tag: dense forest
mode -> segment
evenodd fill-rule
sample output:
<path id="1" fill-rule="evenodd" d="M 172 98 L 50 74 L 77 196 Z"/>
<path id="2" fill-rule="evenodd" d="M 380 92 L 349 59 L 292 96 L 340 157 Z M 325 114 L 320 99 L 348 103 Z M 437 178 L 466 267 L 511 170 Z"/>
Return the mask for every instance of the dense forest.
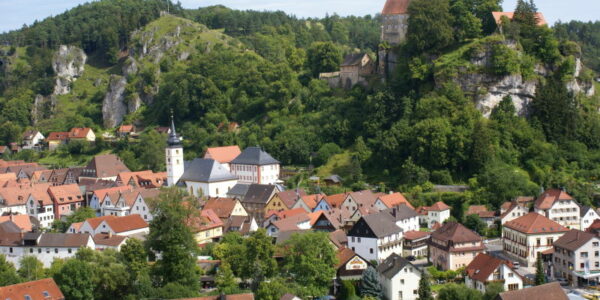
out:
<path id="1" fill-rule="evenodd" d="M 106 0 L 87 4 L 22 29 L 1 35 L 0 66 L 0 139 L 5 143 L 17 141 L 23 130 L 32 126 L 31 111 L 35 94 L 50 95 L 55 81 L 50 59 L 59 44 L 80 46 L 90 57 L 85 70 L 106 82 L 128 64 L 127 50 L 138 49 L 143 37 L 160 32 L 168 34 L 175 28 L 190 28 L 178 50 L 191 54 L 185 58 L 167 51 L 156 63 L 136 55 L 140 70 L 127 78 L 126 97 L 152 93 L 152 102 L 125 117 L 125 122 L 134 122 L 149 127 L 167 124 L 171 108 L 175 111 L 177 125 L 183 134 L 187 159 L 199 156 L 209 146 L 236 144 L 243 146 L 259 145 L 290 167 L 315 165 L 317 174 L 337 173 L 344 177 L 346 188 L 361 189 L 371 185 L 383 190 L 402 190 L 418 205 L 443 198 L 451 204 L 482 203 L 495 207 L 517 195 L 536 195 L 543 188 L 562 187 L 586 204 L 592 205 L 600 172 L 600 121 L 598 98 L 573 93 L 566 87 L 571 81 L 592 82 L 597 65 L 598 25 L 578 23 L 558 24 L 556 29 L 536 26 L 535 4 L 520 0 L 515 18 L 504 23 L 504 34 L 498 34 L 490 12 L 501 9 L 499 0 L 414 0 L 411 5 L 407 42 L 391 50 L 401 58 L 398 68 L 384 81 L 373 79 L 368 88 L 357 86 L 351 90 L 331 89 L 317 74 L 337 70 L 345 54 L 363 51 L 375 57 L 380 44 L 381 16 L 350 17 L 328 16 L 322 19 L 302 19 L 279 12 L 238 11 L 219 6 L 188 10 L 161 0 Z M 540 83 L 527 115 L 519 116 L 513 100 L 507 97 L 485 117 L 474 105 L 472 93 L 466 92 L 456 79 L 471 72 L 487 76 L 517 75 Z M 84 76 L 73 85 L 73 95 L 58 97 L 54 116 L 33 126 L 45 132 L 89 125 L 98 130 L 111 130 L 103 127 L 101 106 L 108 84 L 83 86 Z M 148 131 L 138 143 L 121 142 L 111 147 L 132 169 L 161 168 L 163 137 Z M 471 190 L 461 195 L 431 194 L 432 184 L 466 184 Z M 484 53 L 490 53 L 490 63 L 483 68 L 470 62 Z M 575 77 L 576 59 L 582 56 L 586 67 Z M 233 121 L 241 125 L 238 131 L 223 130 Z M 94 153 L 107 148 L 65 150 Z M 160 17 L 162 11 L 169 9 L 171 15 Z M 548 71 L 540 76 L 539 65 Z"/>

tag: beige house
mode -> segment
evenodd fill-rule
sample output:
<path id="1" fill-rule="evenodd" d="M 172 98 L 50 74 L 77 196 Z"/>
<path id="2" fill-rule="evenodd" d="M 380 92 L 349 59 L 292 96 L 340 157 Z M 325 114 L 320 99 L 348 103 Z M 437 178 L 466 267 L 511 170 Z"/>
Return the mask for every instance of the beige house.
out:
<path id="1" fill-rule="evenodd" d="M 554 243 L 558 239 L 569 230 L 565 227 L 553 221 L 542 215 L 533 212 L 524 216 L 503 224 L 503 248 L 506 255 L 526 266 L 531 266 L 535 265 L 538 256 L 542 252 L 552 248 Z"/>
<path id="2" fill-rule="evenodd" d="M 470 230 L 461 224 L 454 222 L 448 222 L 436 231 L 432 233 L 429 243 L 429 259 L 431 263 L 439 269 L 444 270 L 455 270 L 468 266 L 478 254 L 483 253 L 485 249 L 482 238 L 476 233 Z"/>
<path id="3" fill-rule="evenodd" d="M 600 238 L 591 233 L 584 232 L 577 230 L 571 230 L 554 242 L 553 269 L 554 277 L 566 279 L 573 286 L 581 286 L 593 282 L 598 284 L 600 276 Z"/>
<path id="4" fill-rule="evenodd" d="M 367 53 L 359 53 L 355 54 L 351 54 L 347 55 L 341 65 L 340 74 L 340 78 L 343 89 L 349 89 L 359 83 L 365 85 L 367 84 L 365 77 L 373 73 L 374 71 L 374 63 Z"/>

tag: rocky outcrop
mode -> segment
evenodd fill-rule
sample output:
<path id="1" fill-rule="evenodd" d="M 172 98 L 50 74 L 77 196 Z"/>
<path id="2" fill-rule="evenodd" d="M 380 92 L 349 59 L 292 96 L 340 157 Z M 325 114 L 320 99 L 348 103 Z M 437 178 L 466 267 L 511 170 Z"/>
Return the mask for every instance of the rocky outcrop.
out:
<path id="1" fill-rule="evenodd" d="M 35 98 L 32 108 L 31 115 L 31 119 L 32 125 L 36 125 L 39 120 L 47 119 L 51 117 L 57 104 L 57 99 L 56 95 L 52 95 L 45 97 L 38 94 Z"/>
<path id="2" fill-rule="evenodd" d="M 68 46 L 62 45 L 54 56 L 52 64 L 56 77 L 56 84 L 54 90 L 54 95 L 64 95 L 70 93 L 71 85 L 77 78 L 83 75 L 84 67 L 87 57 L 83 50 L 74 46 Z"/>
<path id="3" fill-rule="evenodd" d="M 579 78 L 583 69 L 583 64 L 580 58 L 576 58 L 575 65 L 575 70 L 574 79 L 567 83 L 567 89 L 571 92 L 575 94 L 581 93 L 589 97 L 593 96 L 595 93 L 595 86 L 592 81 L 584 81 Z"/>
<path id="4" fill-rule="evenodd" d="M 125 88 L 127 84 L 126 78 L 121 76 L 112 75 L 109 82 L 109 87 L 104 99 L 102 109 L 104 126 L 107 128 L 113 128 L 120 124 L 127 113 L 128 108 L 125 104 L 124 98 Z"/>

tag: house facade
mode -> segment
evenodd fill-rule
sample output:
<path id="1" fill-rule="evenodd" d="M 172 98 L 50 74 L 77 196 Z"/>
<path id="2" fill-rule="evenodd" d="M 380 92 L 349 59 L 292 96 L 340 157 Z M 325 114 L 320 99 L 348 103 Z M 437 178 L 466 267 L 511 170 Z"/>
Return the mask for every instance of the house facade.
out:
<path id="1" fill-rule="evenodd" d="M 280 162 L 275 159 L 269 154 L 258 147 L 248 147 L 230 163 L 231 172 L 238 178 L 240 183 L 269 184 L 274 184 L 279 181 L 280 169 Z"/>
<path id="2" fill-rule="evenodd" d="M 415 258 L 420 257 L 428 257 L 428 242 L 432 233 L 420 231 L 409 231 L 404 233 L 403 250 L 403 257 L 414 256 Z"/>
<path id="3" fill-rule="evenodd" d="M 554 278 L 558 278 L 567 280 L 571 286 L 583 286 L 591 283 L 598 284 L 600 281 L 600 239 L 593 234 L 577 230 L 571 230 L 554 242 L 553 269 Z"/>
<path id="4" fill-rule="evenodd" d="M 373 260 L 381 262 L 394 253 L 398 254 L 402 254 L 402 243 L 403 233 L 402 229 L 395 224 L 395 220 L 384 214 L 380 215 L 367 215 L 360 218 L 356 224 L 352 227 L 348 233 L 348 247 L 357 254 L 370 261 Z"/>
<path id="5" fill-rule="evenodd" d="M 594 221 L 600 219 L 600 215 L 592 208 L 588 207 L 581 207 L 580 212 L 580 229 L 581 231 L 585 231 L 591 226 Z"/>
<path id="6" fill-rule="evenodd" d="M 444 270 L 456 270 L 462 267 L 468 266 L 477 255 L 484 252 L 485 248 L 483 244 L 483 239 L 476 233 L 470 230 L 461 224 L 454 222 L 448 222 L 431 234 L 429 245 L 429 259 L 431 263 L 439 269 Z"/>
<path id="7" fill-rule="evenodd" d="M 465 268 L 465 284 L 468 288 L 475 289 L 485 294 L 488 283 L 498 282 L 502 284 L 505 291 L 510 291 L 522 289 L 524 286 L 524 279 L 520 274 L 516 272 L 513 266 L 510 262 L 502 260 L 487 254 L 481 253 Z"/>
<path id="8" fill-rule="evenodd" d="M 534 266 L 540 253 L 552 248 L 555 241 L 557 241 L 568 229 L 542 215 L 533 212 L 509 222 L 503 224 L 503 249 L 505 254 L 512 259 L 519 262 L 525 266 Z"/>
<path id="9" fill-rule="evenodd" d="M 419 297 L 418 293 L 419 285 L 422 276 L 422 272 L 414 265 L 405 259 L 396 254 L 391 254 L 388 258 L 383 261 L 377 268 L 382 286 L 385 299 L 396 300 L 417 300 Z"/>
<path id="10" fill-rule="evenodd" d="M 580 219 L 580 207 L 573 197 L 572 197 L 563 190 L 556 189 L 552 189 L 546 191 L 539 196 L 535 202 L 534 207 L 534 211 L 563 226 L 572 229 L 580 229 L 581 222 Z"/>
<path id="11" fill-rule="evenodd" d="M 236 185 L 238 181 L 237 177 L 232 174 L 224 167 L 216 161 L 211 159 L 203 159 L 197 158 L 190 162 L 186 162 L 185 170 L 178 183 L 179 186 L 188 190 L 190 194 L 199 197 L 203 196 L 214 197 L 226 197 L 227 193 Z"/>

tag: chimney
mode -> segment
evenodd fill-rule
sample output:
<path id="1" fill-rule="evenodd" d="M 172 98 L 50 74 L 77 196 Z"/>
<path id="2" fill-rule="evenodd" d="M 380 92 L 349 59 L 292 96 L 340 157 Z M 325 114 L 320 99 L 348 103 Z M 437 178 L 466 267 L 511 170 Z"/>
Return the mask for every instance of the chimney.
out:
<path id="1" fill-rule="evenodd" d="M 392 215 L 394 218 L 397 217 L 397 207 L 394 207 L 392 210 Z"/>
<path id="2" fill-rule="evenodd" d="M 112 238 L 112 231 L 109 231 L 108 233 L 108 237 L 109 239 Z"/>

